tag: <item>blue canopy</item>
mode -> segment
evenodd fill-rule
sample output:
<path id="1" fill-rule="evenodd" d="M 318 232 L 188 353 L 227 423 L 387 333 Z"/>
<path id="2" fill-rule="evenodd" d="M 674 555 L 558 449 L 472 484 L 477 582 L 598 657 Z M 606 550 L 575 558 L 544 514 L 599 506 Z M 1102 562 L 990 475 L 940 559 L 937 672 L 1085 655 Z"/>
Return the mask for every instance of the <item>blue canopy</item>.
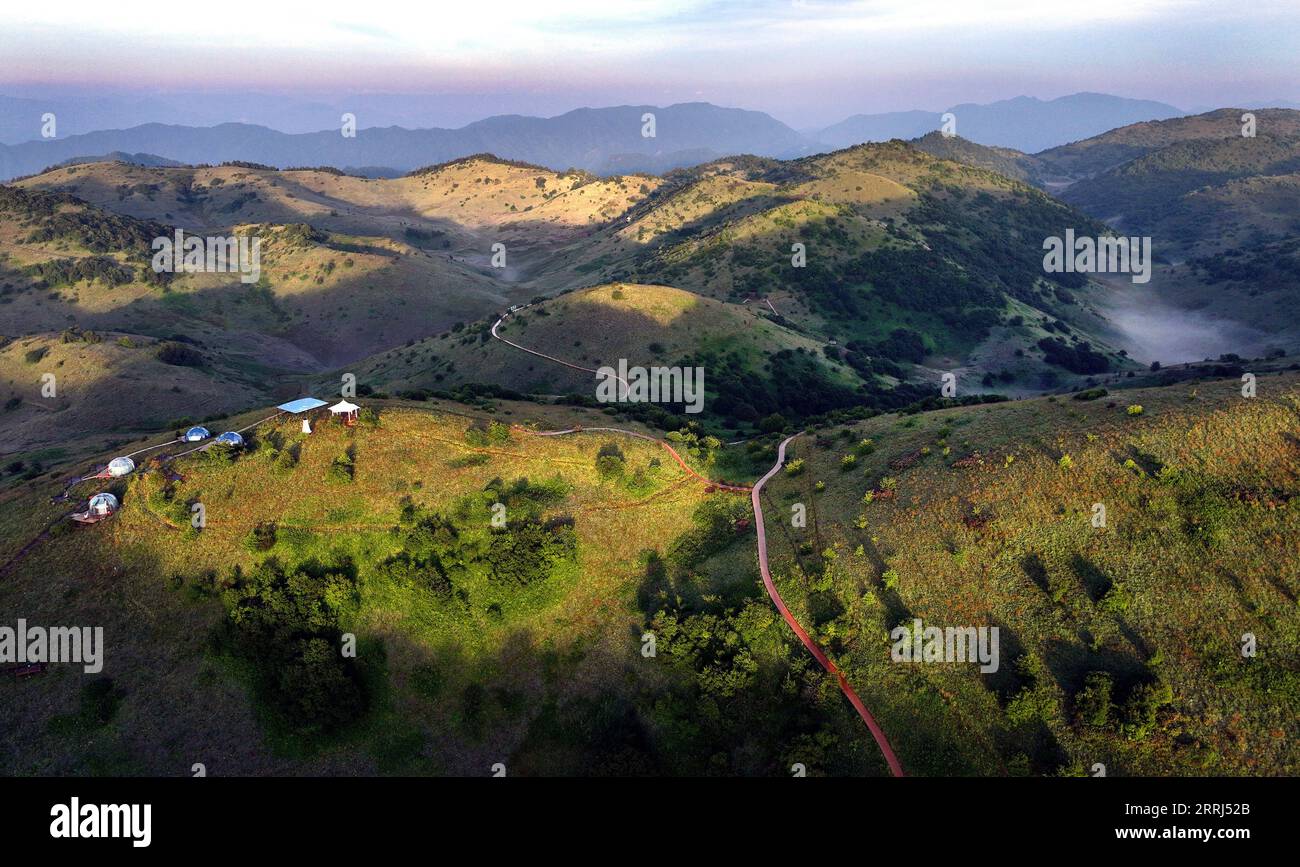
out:
<path id="1" fill-rule="evenodd" d="M 305 397 L 279 405 L 276 409 L 295 414 L 315 409 L 326 405 L 326 401 L 310 397 Z"/>

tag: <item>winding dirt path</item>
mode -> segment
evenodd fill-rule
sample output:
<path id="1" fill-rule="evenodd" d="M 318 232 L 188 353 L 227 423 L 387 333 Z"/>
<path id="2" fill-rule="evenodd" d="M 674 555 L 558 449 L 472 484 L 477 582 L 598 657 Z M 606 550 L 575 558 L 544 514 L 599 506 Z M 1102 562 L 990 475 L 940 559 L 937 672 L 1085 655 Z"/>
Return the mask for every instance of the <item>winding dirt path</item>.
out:
<path id="1" fill-rule="evenodd" d="M 490 329 L 491 336 L 510 346 L 532 355 L 572 369 L 595 374 L 599 372 L 597 368 L 584 367 L 528 348 L 499 335 L 497 330 L 510 315 L 533 305 L 529 304 L 508 311 L 500 316 Z M 628 382 L 615 374 L 615 379 L 622 383 L 625 388 L 630 388 Z"/>
<path id="2" fill-rule="evenodd" d="M 785 605 L 771 576 L 768 559 L 762 508 L 760 500 L 762 488 L 784 466 L 786 446 L 800 434 L 794 434 L 780 442 L 776 463 L 754 486 L 751 492 L 751 499 L 755 517 L 760 571 L 769 596 L 783 618 L 805 646 L 827 672 L 835 676 L 842 691 L 857 711 L 867 726 L 880 749 L 894 777 L 905 777 L 903 769 L 883 731 L 842 673 L 800 625 Z"/>

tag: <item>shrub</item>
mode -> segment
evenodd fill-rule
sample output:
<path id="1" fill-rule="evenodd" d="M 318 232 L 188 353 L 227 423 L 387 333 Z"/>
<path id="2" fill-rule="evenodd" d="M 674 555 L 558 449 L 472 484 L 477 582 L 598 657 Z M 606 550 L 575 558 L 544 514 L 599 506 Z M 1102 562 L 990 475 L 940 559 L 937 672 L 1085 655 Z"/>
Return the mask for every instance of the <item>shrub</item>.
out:
<path id="1" fill-rule="evenodd" d="M 334 459 L 327 472 L 327 478 L 330 482 L 346 484 L 354 481 L 355 468 L 354 459 L 350 453 L 345 452 Z"/>
<path id="2" fill-rule="evenodd" d="M 615 478 L 623 475 L 626 459 L 621 449 L 615 442 L 607 442 L 599 448 L 595 461 L 596 470 L 602 478 Z"/>
<path id="3" fill-rule="evenodd" d="M 238 457 L 240 450 L 238 447 L 225 443 L 214 442 L 210 447 L 200 453 L 208 460 L 214 463 L 221 464 L 229 464 L 234 462 Z"/>
<path id="4" fill-rule="evenodd" d="M 1109 359 L 1103 354 L 1091 349 L 1090 343 L 1084 342 L 1072 346 L 1057 338 L 1043 338 L 1038 343 L 1038 347 L 1044 352 L 1046 361 L 1050 364 L 1057 365 L 1075 373 L 1085 375 L 1103 373 L 1110 369 Z"/>
<path id="5" fill-rule="evenodd" d="M 258 522 L 249 533 L 245 540 L 245 549 L 255 552 L 268 550 L 275 546 L 277 527 L 274 522 Z"/>
<path id="6" fill-rule="evenodd" d="M 1139 404 L 1132 404 L 1127 407 L 1126 411 L 1129 416 L 1138 416 L 1144 414 L 1144 407 Z"/>
<path id="7" fill-rule="evenodd" d="M 438 598 L 444 601 L 451 600 L 454 587 L 439 557 L 433 553 L 420 557 L 413 557 L 407 552 L 403 552 L 386 560 L 377 567 L 378 574 L 398 586 L 415 586 L 430 591 Z"/>
<path id="8" fill-rule="evenodd" d="M 1074 697 L 1075 708 L 1079 722 L 1086 726 L 1101 728 L 1107 726 L 1111 722 L 1114 709 L 1112 701 L 1113 679 L 1108 672 L 1089 672 L 1085 678 L 1084 685 Z"/>
<path id="9" fill-rule="evenodd" d="M 290 472 L 296 467 L 298 462 L 297 449 L 291 446 L 281 450 L 275 460 L 274 465 L 275 471 L 283 473 Z"/>
<path id="10" fill-rule="evenodd" d="M 204 356 L 196 350 L 179 343 L 170 341 L 161 344 L 155 352 L 155 357 L 160 361 L 169 365 L 180 366 L 199 367 L 204 364 Z"/>
<path id="11" fill-rule="evenodd" d="M 1081 391 L 1073 395 L 1073 399 L 1081 401 L 1088 401 L 1097 399 L 1108 395 L 1109 393 L 1107 389 L 1101 387 L 1097 387 Z"/>

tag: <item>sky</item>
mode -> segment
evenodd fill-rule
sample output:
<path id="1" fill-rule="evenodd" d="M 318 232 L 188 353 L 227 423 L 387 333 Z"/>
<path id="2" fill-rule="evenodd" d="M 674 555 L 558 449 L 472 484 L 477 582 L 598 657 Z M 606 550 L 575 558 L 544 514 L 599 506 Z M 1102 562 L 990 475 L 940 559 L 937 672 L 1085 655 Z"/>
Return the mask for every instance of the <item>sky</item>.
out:
<path id="1" fill-rule="evenodd" d="M 1300 100 L 1300 0 L 1096 0 L 1065 3 L 1046 0 L 553 0 L 448 3 L 437 0 L 318 0 L 308 5 L 226 0 L 214 7 L 166 6 L 139 0 L 63 0 L 8 8 L 0 25 L 0 94 L 12 96 L 58 94 L 273 93 L 333 102 L 359 92 L 445 96 L 447 123 L 503 111 L 549 115 L 580 106 L 699 101 L 762 110 L 800 129 L 829 124 L 855 113 L 915 109 L 940 110 L 960 102 L 985 102 L 1022 95 L 1050 98 L 1086 90 L 1161 101 L 1192 110 L 1271 99 Z"/>

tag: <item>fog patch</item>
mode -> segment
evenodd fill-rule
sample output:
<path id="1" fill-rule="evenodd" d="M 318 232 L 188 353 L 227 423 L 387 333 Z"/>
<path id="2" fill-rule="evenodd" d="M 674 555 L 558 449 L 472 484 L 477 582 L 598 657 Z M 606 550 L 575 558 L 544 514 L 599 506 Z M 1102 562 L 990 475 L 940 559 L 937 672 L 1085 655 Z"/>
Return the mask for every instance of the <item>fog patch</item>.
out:
<path id="1" fill-rule="evenodd" d="M 1166 303 L 1151 291 L 1117 287 L 1112 283 L 1114 290 L 1102 310 L 1118 333 L 1116 345 L 1126 350 L 1134 360 L 1145 363 L 1158 360 L 1163 364 L 1199 361 L 1234 352 L 1247 357 L 1262 355 L 1277 342 L 1277 337 L 1238 322 L 1212 316 L 1204 311 L 1179 308 Z"/>

